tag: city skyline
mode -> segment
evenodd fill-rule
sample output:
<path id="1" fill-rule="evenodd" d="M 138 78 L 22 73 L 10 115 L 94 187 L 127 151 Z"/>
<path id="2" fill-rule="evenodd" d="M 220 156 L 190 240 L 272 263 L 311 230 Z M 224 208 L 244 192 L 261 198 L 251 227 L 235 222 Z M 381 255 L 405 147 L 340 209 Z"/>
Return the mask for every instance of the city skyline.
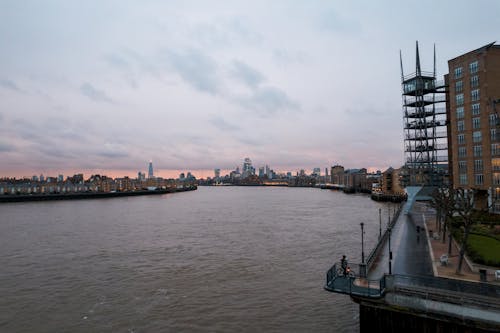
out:
<path id="1" fill-rule="evenodd" d="M 385 6 L 367 1 L 358 3 L 318 2 L 313 4 L 281 2 L 237 2 L 228 7 L 226 2 L 169 4 L 154 1 L 139 5 L 116 2 L 101 3 L 29 2 L 3 1 L 0 8 L 0 175 L 21 177 L 36 174 L 108 173 L 113 176 L 136 175 L 139 170 L 145 171 L 145 156 L 155 161 L 155 174 L 166 177 L 188 171 L 196 175 L 213 176 L 213 169 L 232 170 L 245 155 L 254 156 L 256 166 L 268 164 L 278 171 L 322 168 L 338 163 L 351 168 L 364 167 L 373 170 L 403 165 L 403 142 L 399 50 L 403 53 L 405 72 L 414 67 L 414 40 L 419 40 L 423 68 L 432 68 L 432 45 L 436 44 L 438 78 L 446 73 L 449 59 L 498 39 L 495 21 L 500 4 L 492 1 L 477 1 L 472 11 L 470 2 L 458 1 L 407 3 L 387 2 Z M 424 16 L 432 25 L 415 24 Z"/>

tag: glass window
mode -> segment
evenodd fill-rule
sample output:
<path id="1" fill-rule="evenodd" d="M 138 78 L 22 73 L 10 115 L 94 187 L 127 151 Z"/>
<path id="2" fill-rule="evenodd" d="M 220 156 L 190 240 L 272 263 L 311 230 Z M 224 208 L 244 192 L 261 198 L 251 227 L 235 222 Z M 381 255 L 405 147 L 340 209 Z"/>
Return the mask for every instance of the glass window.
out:
<path id="1" fill-rule="evenodd" d="M 479 77 L 476 75 L 472 76 L 471 76 L 470 80 L 470 84 L 471 88 L 477 88 L 479 85 Z"/>
<path id="2" fill-rule="evenodd" d="M 484 181 L 484 179 L 483 174 L 476 174 L 475 177 L 475 185 L 483 185 Z"/>
<path id="3" fill-rule="evenodd" d="M 467 175 L 465 174 L 460 174 L 459 177 L 460 185 L 467 185 Z"/>
<path id="4" fill-rule="evenodd" d="M 479 115 L 480 113 L 480 104 L 478 103 L 474 104 L 472 104 L 472 115 Z"/>
<path id="5" fill-rule="evenodd" d="M 492 167 L 493 171 L 500 171 L 500 158 L 496 158 L 492 159 Z"/>
<path id="6" fill-rule="evenodd" d="M 493 176 L 493 184 L 496 185 L 500 185 L 500 173 L 494 173 Z"/>
<path id="7" fill-rule="evenodd" d="M 464 101 L 464 97 L 463 93 L 459 94 L 458 94 L 454 97 L 456 97 L 456 102 L 457 106 L 459 106 L 463 105 Z"/>
<path id="8" fill-rule="evenodd" d="M 478 101 L 479 99 L 480 94 L 479 93 L 479 89 L 476 89 L 471 91 L 471 100 L 474 101 Z"/>
<path id="9" fill-rule="evenodd" d="M 480 118 L 478 117 L 476 117 L 472 119 L 473 130 L 474 129 L 479 129 L 480 127 Z"/>
<path id="10" fill-rule="evenodd" d="M 471 74 L 479 72 L 478 71 L 478 61 L 475 61 L 469 64 L 469 69 Z"/>
<path id="11" fill-rule="evenodd" d="M 458 167 L 459 169 L 459 171 L 464 172 L 468 171 L 467 170 L 467 166 L 466 161 L 459 161 Z"/>
<path id="12" fill-rule="evenodd" d="M 463 77 L 462 76 L 462 67 L 458 67 L 454 69 L 454 75 L 455 79 Z"/>
<path id="13" fill-rule="evenodd" d="M 464 107 L 457 107 L 456 112 L 457 119 L 460 119 L 464 117 Z"/>
<path id="14" fill-rule="evenodd" d="M 480 131 L 476 131 L 474 132 L 473 133 L 473 142 L 477 143 L 482 141 L 482 135 Z"/>
<path id="15" fill-rule="evenodd" d="M 491 154 L 492 156 L 496 156 L 500 155 L 500 144 L 496 143 L 492 143 L 494 144 L 491 144 L 490 148 L 491 150 Z"/>
<path id="16" fill-rule="evenodd" d="M 489 125 L 492 126 L 496 126 L 498 121 L 497 122 L 498 117 L 496 113 L 494 113 L 489 115 Z"/>
<path id="17" fill-rule="evenodd" d="M 497 130 L 495 129 L 490 129 L 490 140 L 492 141 L 496 141 L 497 139 Z"/>
<path id="18" fill-rule="evenodd" d="M 464 122 L 463 120 L 459 120 L 458 122 L 457 120 L 457 130 L 460 131 L 464 131 L 465 127 L 464 129 Z"/>
<path id="19" fill-rule="evenodd" d="M 463 134 L 458 134 L 458 144 L 465 144 L 465 135 Z"/>
<path id="20" fill-rule="evenodd" d="M 455 92 L 457 93 L 461 93 L 463 90 L 463 82 L 461 81 L 457 81 L 455 84 Z"/>
<path id="21" fill-rule="evenodd" d="M 477 145 L 473 147 L 473 156 L 476 157 L 481 157 L 482 155 L 482 146 L 478 145 Z"/>
<path id="22" fill-rule="evenodd" d="M 474 171 L 477 172 L 482 172 L 483 168 L 483 160 L 475 160 L 474 163 Z"/>
<path id="23" fill-rule="evenodd" d="M 458 150 L 458 156 L 461 157 L 466 157 L 466 147 L 459 147 Z"/>

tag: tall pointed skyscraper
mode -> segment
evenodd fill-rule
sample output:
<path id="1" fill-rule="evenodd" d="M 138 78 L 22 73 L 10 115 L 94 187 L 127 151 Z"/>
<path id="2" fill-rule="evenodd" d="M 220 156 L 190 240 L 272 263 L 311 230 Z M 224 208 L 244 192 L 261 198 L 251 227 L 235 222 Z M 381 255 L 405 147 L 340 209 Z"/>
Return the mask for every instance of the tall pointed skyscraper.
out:
<path id="1" fill-rule="evenodd" d="M 149 164 L 148 173 L 148 177 L 149 179 L 154 178 L 153 167 L 152 161 L 150 161 Z"/>

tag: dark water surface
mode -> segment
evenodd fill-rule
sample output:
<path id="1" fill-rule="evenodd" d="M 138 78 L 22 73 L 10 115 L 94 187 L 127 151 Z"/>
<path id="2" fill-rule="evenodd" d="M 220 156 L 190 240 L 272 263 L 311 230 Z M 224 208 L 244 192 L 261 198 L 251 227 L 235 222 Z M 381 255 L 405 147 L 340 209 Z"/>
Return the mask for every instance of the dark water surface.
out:
<path id="1" fill-rule="evenodd" d="M 352 261 L 360 261 L 361 252 L 360 222 L 365 222 L 365 254 L 372 248 L 378 236 L 379 221 L 378 209 L 383 207 L 383 220 L 387 219 L 386 206 L 363 195 L 347 195 L 339 192 L 307 188 L 231 187 L 201 187 L 196 191 L 166 195 L 90 200 L 0 204 L 0 332 L 236 332 L 353 332 L 358 330 L 358 306 L 350 301 L 349 297 L 323 291 L 326 270 L 345 252 Z"/>

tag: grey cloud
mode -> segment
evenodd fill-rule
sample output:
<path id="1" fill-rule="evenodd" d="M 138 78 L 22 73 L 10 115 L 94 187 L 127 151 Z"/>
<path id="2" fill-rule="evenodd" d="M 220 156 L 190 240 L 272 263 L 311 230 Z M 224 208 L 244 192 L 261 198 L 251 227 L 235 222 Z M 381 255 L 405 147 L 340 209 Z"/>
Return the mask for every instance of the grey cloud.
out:
<path id="1" fill-rule="evenodd" d="M 300 105 L 296 102 L 290 99 L 288 95 L 283 91 L 277 88 L 271 87 L 263 87 L 255 90 L 253 94 L 248 98 L 244 99 L 240 99 L 240 104 L 245 107 L 253 110 L 258 111 L 263 115 L 267 115 L 282 111 L 292 110 L 295 111 L 300 109 Z"/>
<path id="2" fill-rule="evenodd" d="M 15 147 L 12 145 L 7 143 L 1 142 L 0 143 L 0 152 L 9 152 L 14 151 Z"/>
<path id="3" fill-rule="evenodd" d="M 168 58 L 169 62 L 173 68 L 184 80 L 195 88 L 201 91 L 216 94 L 218 90 L 217 67 L 215 62 L 208 56 L 197 50 L 190 50 L 181 54 L 173 51 L 168 52 Z"/>
<path id="4" fill-rule="evenodd" d="M 87 97 L 94 101 L 99 102 L 104 102 L 111 103 L 113 102 L 111 98 L 107 96 L 105 92 L 101 90 L 95 88 L 95 87 L 88 83 L 84 83 L 80 88 L 80 91 Z"/>
<path id="5" fill-rule="evenodd" d="M 107 63 L 115 67 L 120 68 L 128 68 L 129 66 L 129 64 L 127 60 L 126 60 L 122 57 L 116 54 L 110 54 L 106 56 L 105 55 L 104 59 Z"/>
<path id="6" fill-rule="evenodd" d="M 111 143 L 107 142 L 109 143 L 105 143 L 103 148 L 99 150 L 96 154 L 103 157 L 114 158 L 125 157 L 129 156 L 129 154 L 124 145 L 117 143 Z"/>
<path id="7" fill-rule="evenodd" d="M 209 120 L 212 125 L 213 125 L 220 130 L 225 131 L 234 131 L 239 130 L 239 127 L 235 125 L 229 123 L 224 120 L 223 118 L 219 117 L 214 117 Z"/>
<path id="8" fill-rule="evenodd" d="M 7 79 L 0 79 L 0 87 L 4 87 L 3 88 L 18 92 L 22 92 L 22 91 L 16 84 L 16 83 L 11 80 Z"/>
<path id="9" fill-rule="evenodd" d="M 261 83 L 266 79 L 260 72 L 244 63 L 239 61 L 234 61 L 232 73 L 234 77 L 235 77 L 242 81 L 249 86 L 253 88 L 257 87 Z"/>

